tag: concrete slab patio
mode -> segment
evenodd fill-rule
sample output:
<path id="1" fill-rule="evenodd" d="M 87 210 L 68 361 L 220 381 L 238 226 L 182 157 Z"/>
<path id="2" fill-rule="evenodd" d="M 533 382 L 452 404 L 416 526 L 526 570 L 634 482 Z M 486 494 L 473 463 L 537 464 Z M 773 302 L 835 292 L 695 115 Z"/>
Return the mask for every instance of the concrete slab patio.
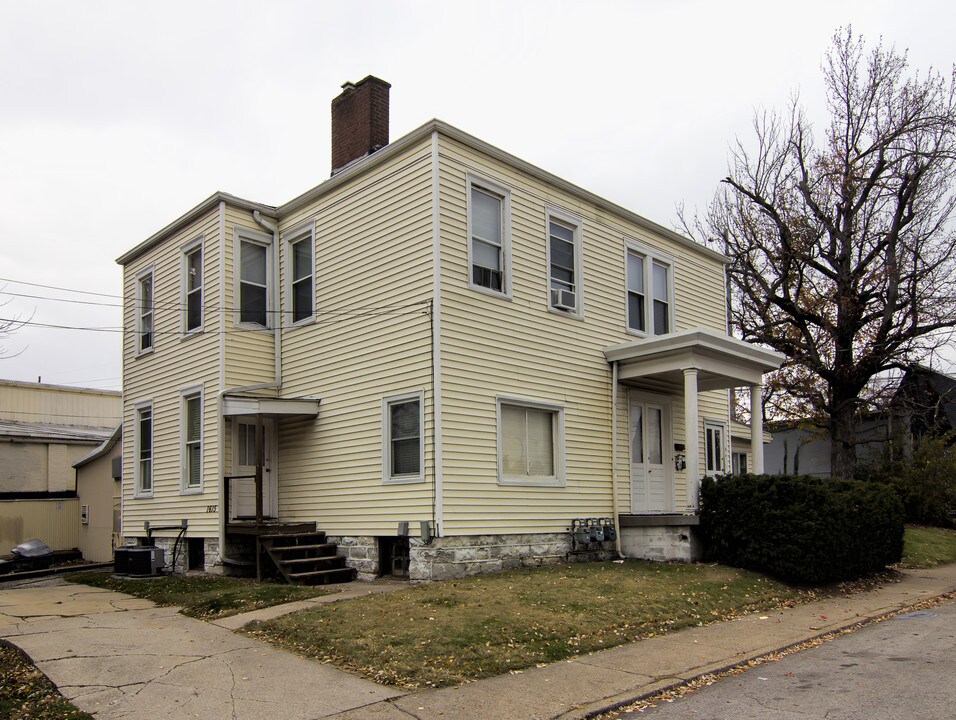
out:
<path id="1" fill-rule="evenodd" d="M 200 718 L 204 720 L 313 720 L 404 694 L 398 689 L 383 687 L 331 667 L 304 659 L 214 625 L 180 615 L 175 608 L 158 608 L 152 603 L 115 592 L 57 581 L 0 591 L 0 636 L 21 648 L 76 706 L 101 718 L 141 720 Z"/>
<path id="2" fill-rule="evenodd" d="M 930 570 L 906 571 L 901 580 L 876 590 L 743 617 L 733 621 L 694 628 L 549 665 L 451 688 L 407 694 L 362 680 L 331 667 L 302 659 L 218 626 L 180 616 L 174 610 L 107 591 L 68 584 L 0 591 L 0 635 L 27 651 L 39 666 L 76 705 L 103 718 L 229 718 L 234 720 L 320 718 L 391 720 L 473 719 L 532 720 L 585 718 L 653 693 L 830 632 L 839 631 L 929 599 L 956 592 L 956 564 Z M 298 608 L 298 604 L 268 610 L 272 616 Z M 248 616 L 229 622 L 233 625 L 254 618 Z"/>

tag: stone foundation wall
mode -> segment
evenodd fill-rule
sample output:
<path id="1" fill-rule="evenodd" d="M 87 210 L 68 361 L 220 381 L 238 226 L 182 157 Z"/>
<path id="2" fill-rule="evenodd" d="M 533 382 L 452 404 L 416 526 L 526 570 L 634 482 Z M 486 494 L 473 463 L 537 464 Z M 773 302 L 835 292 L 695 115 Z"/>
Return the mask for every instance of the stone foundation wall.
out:
<path id="1" fill-rule="evenodd" d="M 614 544 L 610 542 L 590 545 L 586 548 L 575 548 L 569 533 L 457 536 L 435 538 L 427 545 L 415 538 L 411 538 L 409 576 L 410 580 L 442 580 L 521 567 L 528 567 L 570 562 L 606 560 L 614 555 Z"/>
<path id="2" fill-rule="evenodd" d="M 373 580 L 380 575 L 380 564 L 378 538 L 374 536 L 328 536 L 326 541 L 337 544 L 337 556 L 345 557 L 347 566 L 356 569 L 358 575 L 358 579 L 366 581 Z"/>
<path id="3" fill-rule="evenodd" d="M 673 561 L 692 562 L 702 558 L 702 548 L 695 529 L 690 526 L 672 525 L 664 526 L 629 527 L 620 528 L 623 554 L 628 557 L 659 561 Z"/>

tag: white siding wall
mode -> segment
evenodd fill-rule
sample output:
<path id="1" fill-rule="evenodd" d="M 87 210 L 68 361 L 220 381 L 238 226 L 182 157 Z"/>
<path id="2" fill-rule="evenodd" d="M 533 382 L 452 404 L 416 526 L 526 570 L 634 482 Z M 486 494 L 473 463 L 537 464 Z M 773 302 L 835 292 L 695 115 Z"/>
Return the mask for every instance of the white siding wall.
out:
<path id="1" fill-rule="evenodd" d="M 280 222 L 282 233 L 314 222 L 315 246 L 316 322 L 283 330 L 283 397 L 318 397 L 321 401 L 317 420 L 290 420 L 280 423 L 279 460 L 279 513 L 283 520 L 316 520 L 319 528 L 333 535 L 395 535 L 398 521 L 408 520 L 414 535 L 420 521 L 433 519 L 433 473 L 430 321 L 432 232 L 430 152 L 427 140 L 372 172 L 327 194 Z M 411 484 L 383 484 L 382 401 L 385 396 L 418 391 L 425 393 L 425 481 Z M 281 251 L 284 293 L 289 270 L 285 247 Z"/>
<path id="2" fill-rule="evenodd" d="M 218 504 L 217 437 L 219 342 L 220 332 L 230 329 L 222 321 L 232 306 L 231 298 L 223 299 L 219 287 L 220 240 L 219 235 L 219 211 L 217 207 L 124 267 L 124 381 L 123 452 L 123 534 L 128 537 L 144 536 L 143 522 L 148 519 L 153 525 L 177 523 L 184 518 L 189 520 L 189 536 L 218 536 L 218 515 L 207 512 L 207 506 Z M 181 390 L 201 384 L 204 392 L 203 423 L 203 493 L 185 494 L 181 491 L 182 473 Z M 183 336 L 181 290 L 183 245 L 203 236 L 203 332 Z M 147 399 L 153 401 L 153 498 L 134 498 L 134 469 L 136 462 L 136 404 Z M 154 269 L 154 322 L 155 334 L 152 352 L 136 355 L 135 320 L 138 272 L 150 266 Z M 156 535 L 175 535 L 167 530 Z"/>
<path id="3" fill-rule="evenodd" d="M 574 517 L 611 515 L 611 419 L 610 368 L 601 350 L 608 345 L 634 339 L 625 331 L 625 238 L 640 242 L 671 258 L 674 264 L 675 330 L 698 326 L 725 329 L 723 277 L 720 263 L 457 143 L 441 137 L 443 399 L 445 532 L 451 534 L 563 531 Z M 515 396 L 560 404 L 565 409 L 567 484 L 564 488 L 499 486 L 497 479 L 496 397 Z M 470 173 L 511 189 L 512 299 L 497 298 L 468 288 L 466 176 Z M 584 320 L 549 312 L 546 210 L 550 207 L 579 217 L 583 224 Z M 619 445 L 620 511 L 629 511 L 627 420 L 626 392 L 620 392 Z M 726 392 L 702 394 L 700 417 L 727 412 Z M 673 395 L 673 433 L 676 443 L 683 439 L 683 397 Z M 686 479 L 678 472 L 677 508 L 686 506 Z"/>

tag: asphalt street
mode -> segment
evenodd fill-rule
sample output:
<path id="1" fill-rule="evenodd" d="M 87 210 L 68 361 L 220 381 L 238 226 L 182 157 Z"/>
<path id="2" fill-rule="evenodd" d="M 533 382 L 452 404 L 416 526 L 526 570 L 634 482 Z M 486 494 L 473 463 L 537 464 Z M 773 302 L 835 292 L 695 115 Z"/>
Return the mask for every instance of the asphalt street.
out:
<path id="1" fill-rule="evenodd" d="M 824 720 L 914 720 L 952 720 L 956 713 L 956 602 L 951 602 L 925 610 L 904 614 L 836 638 L 821 645 L 751 668 L 741 674 L 729 676 L 687 695 L 643 709 L 619 713 L 619 718 L 649 717 L 659 720 L 675 719 L 688 720 Z"/>

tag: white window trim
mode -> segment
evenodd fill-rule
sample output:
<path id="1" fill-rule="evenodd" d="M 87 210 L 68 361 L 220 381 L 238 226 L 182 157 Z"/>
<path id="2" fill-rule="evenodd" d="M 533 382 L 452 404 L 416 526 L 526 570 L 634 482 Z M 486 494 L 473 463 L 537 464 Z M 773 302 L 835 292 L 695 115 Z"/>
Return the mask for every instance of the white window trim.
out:
<path id="1" fill-rule="evenodd" d="M 152 498 L 155 490 L 155 414 L 153 410 L 153 403 L 151 399 L 134 403 L 133 443 L 134 447 L 133 468 L 133 484 L 134 498 Z M 141 487 L 140 450 L 141 441 L 140 434 L 140 417 L 143 410 L 149 410 L 151 422 L 151 454 L 150 459 L 151 473 L 151 485 L 149 491 L 143 491 Z"/>
<path id="2" fill-rule="evenodd" d="M 181 320 L 181 329 L 183 336 L 191 336 L 195 334 L 201 334 L 204 328 L 204 310 L 206 302 L 206 284 L 204 237 L 201 235 L 182 246 L 181 252 L 180 300 L 182 309 Z M 188 316 L 189 310 L 188 303 L 189 293 L 188 284 L 189 280 L 188 271 L 188 256 L 197 250 L 200 254 L 202 273 L 200 288 L 200 321 L 198 327 L 188 329 Z"/>
<path id="3" fill-rule="evenodd" d="M 506 486 L 566 487 L 565 439 L 565 410 L 563 405 L 550 402 L 510 396 L 498 396 L 496 400 L 497 467 L 498 485 Z M 503 436 L 502 405 L 546 410 L 555 413 L 555 423 L 553 428 L 554 476 L 534 478 L 503 475 Z"/>
<path id="4" fill-rule="evenodd" d="M 721 476 L 729 473 L 728 467 L 729 455 L 729 448 L 728 425 L 725 421 L 709 418 L 704 418 L 703 425 L 703 462 L 704 474 Z M 722 466 L 719 470 L 713 470 L 707 467 L 707 429 L 717 429 L 721 432 L 720 439 Z"/>
<path id="5" fill-rule="evenodd" d="M 294 328 L 314 323 L 316 319 L 316 266 L 314 221 L 310 221 L 283 233 L 286 271 L 285 275 L 284 292 L 286 299 L 286 327 Z M 294 297 L 293 292 L 294 270 L 294 262 L 293 245 L 307 240 L 311 246 L 312 267 L 311 272 L 312 294 L 312 312 L 309 317 L 294 322 Z"/>
<path id="6" fill-rule="evenodd" d="M 545 221 L 546 273 L 547 305 L 548 311 L 558 315 L 583 319 L 584 315 L 584 286 L 583 263 L 583 233 L 584 225 L 582 219 L 564 211 L 551 207 L 547 207 Z M 553 219 L 560 224 L 570 226 L 573 231 L 575 292 L 576 306 L 574 310 L 564 310 L 553 306 L 551 299 L 551 255 L 550 226 Z"/>
<path id="7" fill-rule="evenodd" d="M 89 504 L 80 504 L 80 523 L 83 525 L 89 525 Z"/>
<path id="8" fill-rule="evenodd" d="M 739 474 L 739 471 L 734 471 L 734 466 L 735 456 L 741 459 L 746 467 L 744 474 L 749 473 L 750 463 L 749 456 L 749 452 L 742 450 L 736 450 L 732 448 L 731 451 L 731 474 Z"/>
<path id="9" fill-rule="evenodd" d="M 184 495 L 191 494 L 202 494 L 204 484 L 204 426 L 205 404 L 204 389 L 202 385 L 193 385 L 180 390 L 180 442 L 181 448 L 180 471 L 180 494 Z M 187 440 L 188 436 L 188 406 L 187 401 L 197 397 L 199 400 L 200 416 L 199 420 L 200 434 L 199 438 L 200 468 L 199 484 L 195 486 L 188 486 L 189 476 Z"/>
<path id="10" fill-rule="evenodd" d="M 668 294 L 668 335 L 675 332 L 675 298 L 674 277 L 675 261 L 672 257 L 648 246 L 625 237 L 623 258 L 624 266 L 624 285 L 623 289 L 624 305 L 624 325 L 627 333 L 639 337 L 654 337 L 653 326 L 653 268 L 654 262 L 667 267 Z M 631 251 L 644 257 L 645 332 L 630 328 L 628 314 L 627 256 Z"/>
<path id="11" fill-rule="evenodd" d="M 466 196 L 467 278 L 467 284 L 470 289 L 496 297 L 508 299 L 512 299 L 511 226 L 511 190 L 493 181 L 469 173 L 466 177 Z M 497 291 L 474 283 L 472 268 L 473 257 L 472 216 L 472 204 L 471 200 L 473 187 L 501 197 L 502 227 L 501 249 L 502 257 L 502 291 Z"/>
<path id="12" fill-rule="evenodd" d="M 233 249 L 233 264 L 234 268 L 233 295 L 234 306 L 233 321 L 236 327 L 260 330 L 271 330 L 275 324 L 274 311 L 273 263 L 274 264 L 272 236 L 252 229 L 240 226 L 234 226 L 233 231 L 234 244 Z M 266 250 L 266 323 L 264 327 L 256 323 L 241 322 L 241 265 L 240 258 L 242 242 L 250 242 L 264 246 Z"/>
<path id="13" fill-rule="evenodd" d="M 156 344 L 156 297 L 155 266 L 151 265 L 137 272 L 135 277 L 134 296 L 134 306 L 135 310 L 134 325 L 135 335 L 134 356 L 142 356 L 153 352 Z M 142 319 L 144 308 L 141 297 L 141 288 L 143 280 L 148 277 L 152 282 L 152 299 L 151 316 L 152 322 L 150 347 L 141 349 L 141 341 L 143 330 Z"/>
<path id="14" fill-rule="evenodd" d="M 383 397 L 382 402 L 382 470 L 383 484 L 407 484 L 423 482 L 425 475 L 425 455 L 424 392 L 420 390 L 411 392 Z M 419 426 L 420 442 L 419 473 L 415 475 L 408 474 L 395 476 L 391 476 L 391 424 L 390 409 L 391 405 L 416 400 L 419 404 Z"/>

